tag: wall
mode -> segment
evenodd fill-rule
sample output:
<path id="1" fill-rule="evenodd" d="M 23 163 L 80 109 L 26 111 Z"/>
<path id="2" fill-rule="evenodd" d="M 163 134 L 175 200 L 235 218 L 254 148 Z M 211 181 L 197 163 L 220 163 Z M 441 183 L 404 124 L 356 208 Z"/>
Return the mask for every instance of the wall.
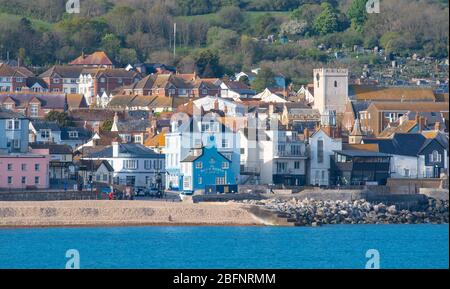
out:
<path id="1" fill-rule="evenodd" d="M 88 191 L 78 192 L 79 191 L 71 192 L 47 192 L 43 191 L 39 192 L 35 191 L 15 192 L 0 192 L 0 201 L 44 201 L 67 200 L 99 200 L 108 198 L 107 194 L 92 192 Z"/>

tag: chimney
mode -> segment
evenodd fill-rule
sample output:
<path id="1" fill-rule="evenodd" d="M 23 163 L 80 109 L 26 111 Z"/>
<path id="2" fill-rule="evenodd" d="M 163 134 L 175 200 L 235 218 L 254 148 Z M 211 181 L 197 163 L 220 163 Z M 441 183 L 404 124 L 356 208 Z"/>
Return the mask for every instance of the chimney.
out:
<path id="1" fill-rule="evenodd" d="M 419 120 L 419 132 L 421 133 L 426 126 L 427 124 L 427 118 L 423 117 L 420 117 Z"/>
<path id="2" fill-rule="evenodd" d="M 217 98 L 214 103 L 214 110 L 218 111 L 219 109 L 219 103 Z"/>
<path id="3" fill-rule="evenodd" d="M 117 158 L 119 155 L 119 151 L 120 145 L 118 141 L 116 140 L 115 139 L 112 143 L 112 146 L 113 158 Z"/>
<path id="4" fill-rule="evenodd" d="M 305 127 L 303 134 L 304 134 L 304 138 L 305 142 L 308 142 L 309 140 L 310 135 L 309 134 L 309 130 L 306 128 Z"/>
<path id="5" fill-rule="evenodd" d="M 274 111 L 274 106 L 275 105 L 271 104 L 269 106 L 268 112 L 268 116 L 271 117 L 273 115 Z"/>

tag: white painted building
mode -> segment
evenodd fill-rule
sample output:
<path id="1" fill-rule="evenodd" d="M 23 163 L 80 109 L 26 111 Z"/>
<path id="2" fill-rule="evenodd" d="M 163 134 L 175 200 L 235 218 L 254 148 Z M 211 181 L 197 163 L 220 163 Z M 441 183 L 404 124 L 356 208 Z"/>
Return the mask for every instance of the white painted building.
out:
<path id="1" fill-rule="evenodd" d="M 225 112 L 227 116 L 242 116 L 246 114 L 247 110 L 247 106 L 236 102 L 230 99 L 225 99 L 220 97 L 214 96 L 208 96 L 197 100 L 193 101 L 194 105 L 197 109 L 197 111 L 201 111 L 202 109 L 205 111 L 215 110 L 219 110 Z"/>
<path id="2" fill-rule="evenodd" d="M 310 162 L 309 169 L 309 184 L 311 185 L 328 186 L 329 184 L 330 156 L 334 155 L 334 151 L 338 151 L 342 150 L 342 139 L 338 138 L 333 138 L 326 133 L 325 129 L 321 128 L 311 135 L 309 139 Z"/>
<path id="3" fill-rule="evenodd" d="M 306 184 L 306 169 L 307 155 L 305 142 L 301 141 L 298 137 L 297 133 L 293 131 L 276 129 L 265 130 L 266 138 L 259 141 L 261 148 L 260 152 L 261 156 L 261 177 L 260 175 L 261 184 L 270 184 L 290 186 L 301 186 Z"/>
<path id="4" fill-rule="evenodd" d="M 79 93 L 84 95 L 87 105 L 91 105 L 93 102 L 95 97 L 94 88 L 94 78 L 93 78 L 91 73 L 81 73 L 79 78 L 78 81 L 78 89 Z"/>
<path id="5" fill-rule="evenodd" d="M 84 160 L 107 160 L 114 170 L 113 179 L 115 184 L 128 185 L 139 187 L 148 187 L 155 183 L 158 174 L 165 175 L 165 168 L 164 155 L 156 153 L 156 152 L 139 144 L 120 144 L 114 141 L 111 146 L 107 147 L 101 151 L 95 152 L 81 159 Z"/>
<path id="6" fill-rule="evenodd" d="M 287 101 L 287 100 L 280 96 L 272 92 L 267 88 L 262 92 L 263 93 L 258 94 L 253 98 L 258 99 L 259 99 L 263 102 L 270 103 L 286 103 Z"/>
<path id="7" fill-rule="evenodd" d="M 240 158 L 239 135 L 233 132 L 232 128 L 229 127 L 220 122 L 212 113 L 208 113 L 199 118 L 191 118 L 185 114 L 185 118 L 173 118 L 171 121 L 171 132 L 166 134 L 166 145 L 163 151 L 166 156 L 166 184 L 167 188 L 176 190 L 182 187 L 182 180 L 181 161 L 186 158 L 193 149 L 197 149 L 209 143 L 210 136 L 214 136 L 216 146 L 219 152 L 227 158 L 232 161 L 231 165 L 236 176 L 239 176 Z"/>

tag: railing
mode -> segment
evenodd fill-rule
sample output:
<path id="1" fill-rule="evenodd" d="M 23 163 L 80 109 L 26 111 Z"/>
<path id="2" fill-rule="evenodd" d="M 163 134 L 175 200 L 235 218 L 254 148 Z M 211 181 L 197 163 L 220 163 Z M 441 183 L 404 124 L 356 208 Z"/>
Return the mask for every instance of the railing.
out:
<path id="1" fill-rule="evenodd" d="M 279 152 L 275 152 L 275 157 L 282 157 L 305 158 L 307 157 L 307 154 L 303 152 L 304 153 L 295 153 L 283 151 L 282 152 L 278 151 Z"/>
<path id="2" fill-rule="evenodd" d="M 247 174 L 258 175 L 260 174 L 261 170 L 259 167 L 241 167 L 240 171 L 242 175 L 243 174 Z"/>

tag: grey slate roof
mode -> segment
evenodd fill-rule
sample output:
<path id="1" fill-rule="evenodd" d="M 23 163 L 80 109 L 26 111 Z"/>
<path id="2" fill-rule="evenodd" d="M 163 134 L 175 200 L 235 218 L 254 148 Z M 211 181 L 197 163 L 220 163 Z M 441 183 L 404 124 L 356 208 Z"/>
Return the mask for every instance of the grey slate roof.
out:
<path id="1" fill-rule="evenodd" d="M 0 107 L 0 119 L 10 119 L 14 118 L 19 119 L 28 119 L 25 116 L 19 113 L 14 112 L 10 110 L 6 109 L 2 107 Z"/>
<path id="2" fill-rule="evenodd" d="M 53 131 L 61 131 L 61 129 L 57 123 L 55 122 L 46 121 L 38 120 L 32 120 L 31 122 L 33 126 L 36 130 L 37 131 L 44 129 L 49 129 Z"/>
<path id="3" fill-rule="evenodd" d="M 424 144 L 427 140 L 422 134 L 414 133 L 396 133 L 392 139 L 364 139 L 364 144 L 378 144 L 380 152 L 385 153 L 398 155 L 411 156 L 417 156 Z"/>
<path id="4" fill-rule="evenodd" d="M 83 128 L 77 127 L 63 127 L 61 130 L 61 140 L 85 140 L 89 139 L 92 135 L 92 133 L 88 130 Z M 78 138 L 69 137 L 69 132 L 71 132 L 72 131 L 77 131 L 78 133 Z"/>
<path id="5" fill-rule="evenodd" d="M 49 149 L 49 153 L 52 155 L 53 154 L 59 155 L 57 154 L 72 154 L 72 150 L 70 146 L 66 145 L 54 144 L 30 144 L 31 148 L 36 149 Z"/>
<path id="6" fill-rule="evenodd" d="M 150 149 L 140 144 L 119 144 L 119 155 L 129 158 L 164 158 L 165 156 L 157 153 Z M 100 151 L 87 155 L 87 158 L 113 158 L 113 150 L 112 146 L 109 146 L 104 149 Z"/>

